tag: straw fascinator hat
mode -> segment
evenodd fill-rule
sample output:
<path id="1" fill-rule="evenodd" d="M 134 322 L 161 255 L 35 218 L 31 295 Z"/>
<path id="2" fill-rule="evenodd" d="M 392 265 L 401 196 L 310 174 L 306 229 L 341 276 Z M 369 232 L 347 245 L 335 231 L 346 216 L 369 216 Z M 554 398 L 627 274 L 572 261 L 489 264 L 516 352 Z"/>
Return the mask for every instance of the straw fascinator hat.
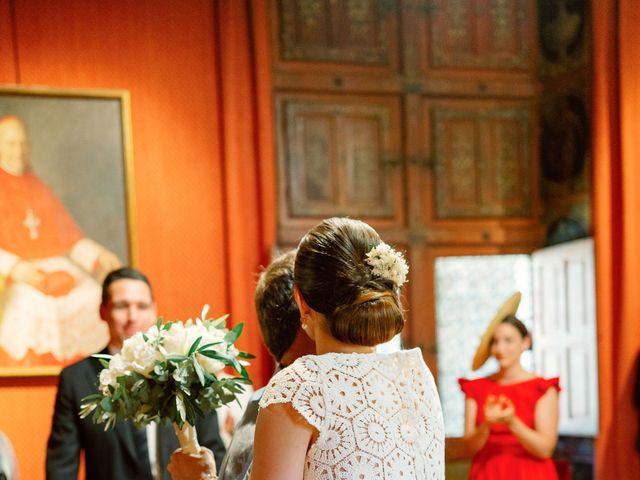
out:
<path id="1" fill-rule="evenodd" d="M 495 330 L 497 327 L 507 315 L 515 315 L 521 299 L 521 292 L 516 292 L 500 307 L 486 329 L 481 338 L 473 359 L 472 366 L 472 370 L 477 370 L 485 363 L 490 356 L 491 343 Z"/>

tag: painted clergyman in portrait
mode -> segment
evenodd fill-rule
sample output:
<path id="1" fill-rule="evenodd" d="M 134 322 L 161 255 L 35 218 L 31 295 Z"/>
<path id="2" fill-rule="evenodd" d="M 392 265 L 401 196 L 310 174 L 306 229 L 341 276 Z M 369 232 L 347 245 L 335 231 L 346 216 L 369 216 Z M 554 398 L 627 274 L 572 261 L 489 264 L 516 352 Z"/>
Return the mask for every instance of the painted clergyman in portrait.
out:
<path id="1" fill-rule="evenodd" d="M 0 366 L 62 365 L 76 358 L 99 350 L 106 344 L 108 337 L 107 325 L 99 318 L 101 288 L 100 283 L 105 274 L 128 260 L 93 238 L 82 228 L 51 186 L 35 172 L 31 161 L 32 147 L 30 126 L 22 116 L 14 114 L 0 115 Z M 66 180 L 67 188 L 73 189 L 73 182 L 82 180 L 69 174 Z M 92 169 L 90 158 L 85 168 Z"/>

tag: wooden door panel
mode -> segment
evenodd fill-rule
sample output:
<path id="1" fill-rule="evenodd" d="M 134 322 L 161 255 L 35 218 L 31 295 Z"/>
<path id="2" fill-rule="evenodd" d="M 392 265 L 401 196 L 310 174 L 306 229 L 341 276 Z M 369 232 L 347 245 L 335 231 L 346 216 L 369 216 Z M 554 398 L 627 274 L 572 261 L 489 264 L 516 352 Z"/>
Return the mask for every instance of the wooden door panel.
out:
<path id="1" fill-rule="evenodd" d="M 503 110 L 486 119 L 481 126 L 481 138 L 484 144 L 481 148 L 481 152 L 485 152 L 486 156 L 483 163 L 483 203 L 488 206 L 487 213 L 491 215 L 506 216 L 531 216 L 531 169 L 530 165 L 535 159 L 531 158 L 528 145 L 530 141 L 529 125 L 530 119 L 526 110 Z"/>
<path id="2" fill-rule="evenodd" d="M 344 175 L 345 193 L 344 204 L 349 205 L 358 205 L 364 209 L 367 204 L 374 208 L 382 208 L 382 213 L 386 215 L 393 214 L 390 203 L 381 204 L 380 200 L 385 197 L 385 179 L 384 146 L 381 141 L 382 128 L 388 128 L 380 124 L 380 117 L 351 115 L 344 119 L 343 126 L 340 130 L 344 134 L 340 142 L 345 146 L 344 153 Z"/>
<path id="3" fill-rule="evenodd" d="M 432 218 L 437 219 L 457 219 L 521 217 L 533 217 L 532 185 L 536 184 L 535 170 L 532 165 L 535 151 L 532 147 L 533 109 L 526 103 L 510 103 L 471 101 L 432 102 L 427 100 L 425 104 L 425 115 L 430 118 L 427 124 L 427 143 L 431 145 L 434 168 L 433 188 L 434 196 Z"/>
<path id="4" fill-rule="evenodd" d="M 560 375 L 563 391 L 560 404 L 560 434 L 596 436 L 598 429 L 597 365 L 593 239 L 583 239 L 533 252 L 532 256 L 534 268 L 534 310 L 533 347 L 535 362 L 544 376 Z"/>
<path id="5" fill-rule="evenodd" d="M 340 64 L 364 67 L 372 67 L 391 71 L 397 69 L 397 21 L 398 9 L 396 0 L 280 0 L 273 2 L 272 17 L 275 24 L 274 30 L 278 34 L 273 36 L 276 55 L 276 65 L 285 70 L 292 68 L 309 68 L 309 63 L 314 63 L 321 69 L 339 69 Z"/>
<path id="6" fill-rule="evenodd" d="M 530 41 L 534 20 L 528 0 L 433 0 L 430 4 L 429 15 L 424 16 L 427 48 L 425 66 L 427 73 L 437 70 L 455 70 L 465 69 L 482 70 L 525 71 L 531 69 L 532 61 Z"/>
<path id="7" fill-rule="evenodd" d="M 477 149 L 479 142 L 476 122 L 467 118 L 443 118 L 448 115 L 443 111 L 435 111 L 435 116 L 437 143 L 436 154 L 439 161 L 436 170 L 436 205 L 438 216 L 445 217 L 453 215 L 457 212 L 478 212 L 481 208 L 481 188 L 477 160 L 478 154 Z"/>
<path id="8" fill-rule="evenodd" d="M 337 201 L 336 183 L 337 173 L 331 160 L 334 156 L 332 149 L 335 144 L 335 120 L 329 115 L 311 115 L 301 115 L 297 134 L 292 140 L 292 148 L 297 161 L 290 164 L 292 177 L 303 179 L 303 181 L 291 183 L 292 195 L 295 207 L 305 211 L 310 209 L 330 206 Z"/>
<path id="9" fill-rule="evenodd" d="M 396 99 L 385 97 L 349 97 L 314 95 L 283 95 L 278 97 L 280 156 L 279 177 L 287 189 L 280 189 L 282 227 L 311 226 L 322 218 L 339 215 L 362 218 L 378 226 L 401 226 L 404 222 L 404 206 L 402 190 L 402 172 L 398 165 L 388 159 L 399 159 L 399 104 Z"/>

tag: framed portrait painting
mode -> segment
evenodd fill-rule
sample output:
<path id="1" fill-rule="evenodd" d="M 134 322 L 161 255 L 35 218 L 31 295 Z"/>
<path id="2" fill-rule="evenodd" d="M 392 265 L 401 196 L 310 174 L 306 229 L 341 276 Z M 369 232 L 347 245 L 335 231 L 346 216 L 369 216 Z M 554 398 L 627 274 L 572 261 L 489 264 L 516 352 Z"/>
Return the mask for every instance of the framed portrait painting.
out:
<path id="1" fill-rule="evenodd" d="M 136 264 L 133 256 L 134 230 L 131 220 L 133 179 L 129 99 L 127 91 L 81 90 L 60 90 L 44 88 L 0 88 L 0 376 L 53 375 L 63 366 L 103 348 L 108 340 L 107 326 L 99 317 L 102 280 L 109 271 L 123 264 Z"/>

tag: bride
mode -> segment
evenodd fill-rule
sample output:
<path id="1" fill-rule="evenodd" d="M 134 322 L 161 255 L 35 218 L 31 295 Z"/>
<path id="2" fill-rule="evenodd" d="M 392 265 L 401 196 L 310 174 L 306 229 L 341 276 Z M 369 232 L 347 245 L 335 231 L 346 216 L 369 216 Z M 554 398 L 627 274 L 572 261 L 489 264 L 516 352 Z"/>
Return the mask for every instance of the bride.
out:
<path id="1" fill-rule="evenodd" d="M 419 349 L 384 354 L 375 352 L 376 345 L 386 342 L 403 329 L 404 318 L 399 296 L 400 288 L 405 281 L 408 267 L 402 255 L 383 242 L 373 228 L 362 222 L 344 218 L 332 218 L 322 222 L 307 233 L 299 245 L 294 271 L 294 296 L 300 310 L 302 326 L 315 343 L 317 354 L 302 357 L 272 378 L 261 401 L 254 442 L 254 458 L 250 480 L 309 479 L 444 479 L 444 434 L 441 408 L 433 377 L 424 362 Z M 190 480 L 198 477 L 178 476 L 174 473 L 175 480 Z"/>

